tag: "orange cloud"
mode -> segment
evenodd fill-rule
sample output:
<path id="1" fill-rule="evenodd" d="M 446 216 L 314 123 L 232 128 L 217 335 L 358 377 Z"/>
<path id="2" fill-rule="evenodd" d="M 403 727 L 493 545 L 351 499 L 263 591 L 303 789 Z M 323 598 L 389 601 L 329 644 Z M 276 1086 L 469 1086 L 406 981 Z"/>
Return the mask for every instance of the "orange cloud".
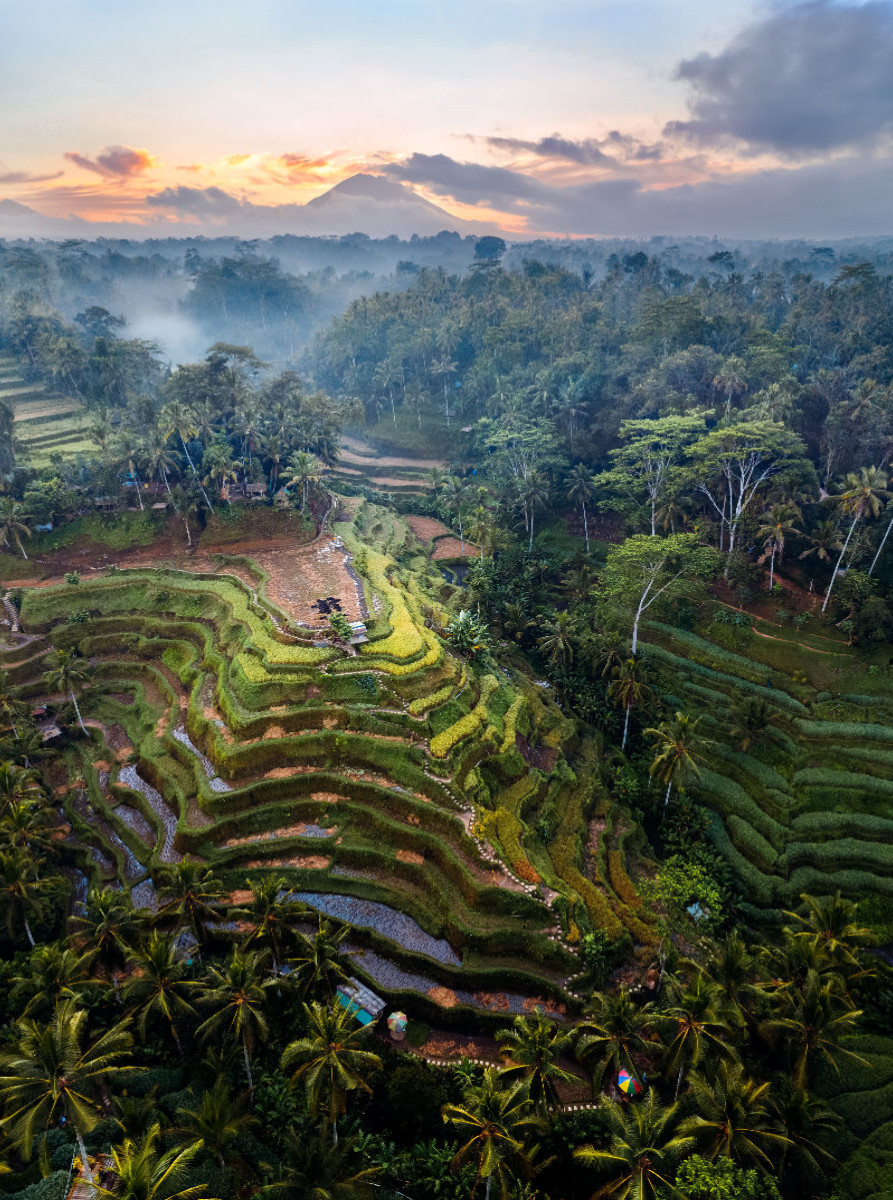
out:
<path id="1" fill-rule="evenodd" d="M 108 179 L 124 179 L 143 174 L 159 165 L 159 160 L 144 149 L 136 149 L 125 146 L 118 145 L 104 148 L 93 160 L 77 152 L 68 152 L 63 156 L 75 165 Z"/>

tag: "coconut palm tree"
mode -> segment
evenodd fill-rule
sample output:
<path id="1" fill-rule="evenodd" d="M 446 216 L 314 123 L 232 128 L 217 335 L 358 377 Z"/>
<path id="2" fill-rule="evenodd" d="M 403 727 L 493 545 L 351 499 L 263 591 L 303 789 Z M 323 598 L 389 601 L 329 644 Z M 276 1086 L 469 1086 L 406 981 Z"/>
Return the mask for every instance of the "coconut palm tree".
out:
<path id="1" fill-rule="evenodd" d="M 31 947 L 36 945 L 28 918 L 29 914 L 37 915 L 42 911 L 41 894 L 44 889 L 44 882 L 39 874 L 40 860 L 34 859 L 27 851 L 12 850 L 0 853 L 0 914 L 4 914 L 7 933 L 11 940 L 15 935 L 17 927 L 21 921 Z"/>
<path id="2" fill-rule="evenodd" d="M 704 1059 L 715 1058 L 733 1060 L 735 1055 L 731 1042 L 733 1032 L 725 997 L 703 972 L 699 972 L 690 984 L 674 985 L 673 1001 L 665 1010 L 648 1015 L 648 1025 L 659 1033 L 665 1041 L 665 1058 L 668 1071 L 676 1073 L 675 1097 L 678 1097 L 684 1075 L 687 1069 L 696 1068 Z"/>
<path id="3" fill-rule="evenodd" d="M 787 538 L 797 532 L 796 526 L 802 522 L 802 514 L 799 508 L 791 502 L 775 503 L 759 517 L 760 536 L 766 550 L 760 561 L 765 561 L 767 555 L 770 559 L 769 591 L 771 592 L 774 584 L 774 569 L 776 558 L 781 563 Z"/>
<path id="4" fill-rule="evenodd" d="M 805 914 L 794 912 L 784 913 L 793 921 L 793 925 L 784 927 L 785 934 L 793 938 L 806 939 L 822 950 L 828 957 L 831 968 L 845 974 L 862 969 L 857 951 L 871 944 L 872 936 L 871 929 L 856 924 L 857 902 L 842 898 L 839 891 L 832 895 L 814 897 L 804 894 L 800 898 L 805 908 Z"/>
<path id="5" fill-rule="evenodd" d="M 357 1167 L 358 1152 L 355 1138 L 345 1138 L 334 1144 L 323 1136 L 309 1136 L 292 1129 L 285 1135 L 282 1157 L 283 1164 L 278 1178 L 257 1193 L 264 1200 L 371 1200 L 377 1186 L 374 1181 L 381 1172 L 381 1167 Z"/>
<path id="6" fill-rule="evenodd" d="M 143 456 L 150 475 L 154 475 L 164 483 L 168 496 L 172 499 L 172 493 L 169 476 L 178 471 L 178 463 L 168 448 L 167 441 L 156 431 L 147 440 L 143 448 Z"/>
<path id="7" fill-rule="evenodd" d="M 341 945 L 350 933 L 350 927 L 346 925 L 335 927 L 319 914 L 317 932 L 310 937 L 299 934 L 297 953 L 288 959 L 290 979 L 301 996 L 307 999 L 330 1001 L 334 996 L 337 986 L 349 977 L 343 965 Z"/>
<path id="8" fill-rule="evenodd" d="M 577 1028 L 576 1056 L 578 1060 L 591 1074 L 594 1094 L 600 1091 L 607 1076 L 618 1074 L 621 1069 L 626 1069 L 637 1078 L 641 1078 L 634 1057 L 646 1051 L 650 1045 L 643 1036 L 644 1024 L 643 1013 L 633 1002 L 628 989 L 622 988 L 616 993 L 595 993 L 587 1013 Z"/>
<path id="9" fill-rule="evenodd" d="M 45 944 L 37 948 L 31 955 L 25 973 L 11 977 L 10 983 L 12 987 L 11 997 L 22 1017 L 35 1017 L 41 1020 L 49 1019 L 56 1005 L 68 1000 L 82 1002 L 82 992 L 99 982 L 90 975 L 90 955 L 77 953 L 59 944 Z"/>
<path id="10" fill-rule="evenodd" d="M 213 484 L 217 486 L 221 498 L 230 504 L 229 485 L 237 480 L 238 474 L 229 443 L 222 438 L 211 443 L 205 451 L 203 462 L 205 476 L 202 482 L 202 491 Z M 208 500 L 209 508 L 213 509 Z"/>
<path id="11" fill-rule="evenodd" d="M 247 1079 L 250 1092 L 254 1087 L 251 1066 L 251 1051 L 256 1040 L 266 1041 L 268 1034 L 267 1021 L 263 1010 L 267 999 L 266 992 L 273 980 L 263 977 L 263 954 L 233 948 L 227 967 L 223 970 L 212 966 L 199 1003 L 211 1013 L 198 1029 L 198 1033 L 205 1038 L 220 1033 L 225 1037 L 231 1036 L 241 1043 Z"/>
<path id="12" fill-rule="evenodd" d="M 177 955 L 173 937 L 154 930 L 145 943 L 128 954 L 128 963 L 134 968 L 122 991 L 122 998 L 137 1017 L 140 1031 L 144 1038 L 150 1018 L 160 1018 L 167 1025 L 182 1058 L 184 1052 L 174 1016 L 194 1015 L 195 1010 L 190 1000 L 199 985 L 188 978 L 186 965 Z"/>
<path id="13" fill-rule="evenodd" d="M 15 542 L 23 558 L 28 560 L 28 556 L 22 543 L 22 537 L 30 537 L 32 533 L 31 521 L 22 504 L 10 496 L 1 496 L 0 501 L 0 538 L 6 546 L 11 540 Z"/>
<path id="14" fill-rule="evenodd" d="M 156 1123 L 138 1142 L 125 1137 L 124 1143 L 111 1147 L 111 1163 L 102 1185 L 95 1188 L 96 1195 L 102 1200 L 214 1200 L 205 1184 L 180 1187 L 193 1175 L 195 1159 L 202 1151 L 201 1143 L 183 1149 L 173 1148 L 160 1152 L 158 1145 L 161 1138 L 160 1126 Z"/>
<path id="15" fill-rule="evenodd" d="M 522 1080 L 526 1082 L 529 1097 L 536 1111 L 542 1114 L 559 1104 L 556 1082 L 580 1082 L 578 1076 L 560 1067 L 557 1060 L 570 1053 L 573 1045 L 573 1034 L 545 1017 L 540 1009 L 532 1016 L 517 1016 L 509 1029 L 497 1031 L 496 1039 L 500 1047 L 500 1055 L 506 1064 L 501 1073 L 502 1082 L 510 1084 Z"/>
<path id="16" fill-rule="evenodd" d="M 89 736 L 83 721 L 77 697 L 77 693 L 82 691 L 84 686 L 93 676 L 88 662 L 80 656 L 75 649 L 65 649 L 57 648 L 48 671 L 43 676 L 45 684 L 52 693 L 60 693 L 69 697 L 73 703 L 78 722 L 84 735 Z"/>
<path id="17" fill-rule="evenodd" d="M 194 1145 L 204 1148 L 213 1155 L 221 1169 L 238 1156 L 236 1143 L 243 1134 L 259 1124 L 258 1119 L 248 1111 L 246 1097 L 233 1095 L 225 1078 L 218 1077 L 211 1088 L 205 1091 L 194 1108 L 182 1108 L 178 1109 L 179 1129 L 181 1135 L 192 1139 Z"/>
<path id="18" fill-rule="evenodd" d="M 522 506 L 525 517 L 525 524 L 529 532 L 528 552 L 532 552 L 534 532 L 534 520 L 536 510 L 544 508 L 548 502 L 549 496 L 548 481 L 544 475 L 536 469 L 531 469 L 518 484 L 518 498 Z"/>
<path id="19" fill-rule="evenodd" d="M 286 487 L 299 487 L 301 492 L 301 512 L 305 510 L 310 485 L 319 480 L 322 470 L 322 465 L 315 455 L 305 450 L 296 450 L 291 456 L 285 467 L 290 476 L 286 482 Z"/>
<path id="20" fill-rule="evenodd" d="M 116 995 L 120 999 L 118 977 L 125 966 L 139 932 L 139 922 L 129 896 L 126 892 L 108 888 L 91 888 L 83 911 L 72 916 L 70 920 L 71 937 L 74 944 L 89 954 L 92 968 L 99 970 L 111 979 Z"/>
<path id="21" fill-rule="evenodd" d="M 209 925 L 225 920 L 228 907 L 229 895 L 211 867 L 191 860 L 187 856 L 179 863 L 162 868 L 159 872 L 159 896 L 158 919 L 161 924 L 190 931 L 201 948 L 206 943 Z"/>
<path id="22" fill-rule="evenodd" d="M 822 562 L 830 562 L 834 555 L 840 553 L 843 545 L 840 536 L 840 529 L 836 520 L 827 519 L 817 523 L 812 532 L 802 535 L 812 544 L 798 556 L 801 560 L 814 555 Z"/>
<path id="23" fill-rule="evenodd" d="M 581 1146 L 573 1152 L 577 1160 L 600 1171 L 607 1180 L 595 1194 L 602 1197 L 614 1197 L 618 1200 L 685 1200 L 672 1181 L 676 1165 L 694 1146 L 693 1138 L 679 1133 L 679 1106 L 675 1103 L 668 1107 L 662 1107 L 654 1089 L 649 1089 L 647 1097 L 632 1105 L 613 1102 L 603 1110 L 607 1117 L 611 1136 L 610 1147 L 605 1150 L 597 1150 L 590 1146 Z"/>
<path id="24" fill-rule="evenodd" d="M 446 1104 L 443 1109 L 443 1119 L 455 1127 L 462 1143 L 453 1159 L 453 1165 L 459 1166 L 469 1162 L 476 1162 L 477 1172 L 471 1195 L 475 1198 L 481 1180 L 485 1180 L 485 1200 L 490 1200 L 492 1186 L 495 1181 L 498 1200 L 509 1200 L 517 1173 L 530 1174 L 535 1150 L 529 1147 L 530 1136 L 542 1127 L 533 1110 L 526 1084 L 522 1081 L 505 1088 L 499 1071 L 487 1067 L 479 1084 L 468 1089 L 461 1104 Z"/>
<path id="25" fill-rule="evenodd" d="M 7 721 L 16 739 L 19 740 L 19 731 L 17 723 L 21 723 L 30 711 L 30 705 L 25 701 L 17 697 L 14 693 L 6 671 L 0 669 L 0 716 Z"/>
<path id="26" fill-rule="evenodd" d="M 187 442 L 198 434 L 200 422 L 205 427 L 191 408 L 177 400 L 170 400 L 162 407 L 159 419 L 161 431 L 166 441 L 174 434 L 178 436 L 192 475 L 198 482 L 198 473 L 189 452 Z M 199 482 L 203 497 L 210 511 L 214 511 L 203 484 Z M 212 430 L 215 423 L 209 415 L 207 429 Z"/>
<path id="27" fill-rule="evenodd" d="M 281 1065 L 283 1071 L 291 1072 L 291 1086 L 305 1085 L 311 1115 L 315 1117 L 322 1113 L 325 1121 L 332 1129 L 333 1140 L 337 1142 L 337 1120 L 346 1110 L 348 1093 L 361 1090 L 371 1093 L 368 1077 L 382 1066 L 377 1055 L 363 1048 L 364 1028 L 356 1024 L 348 1009 L 338 1006 L 329 1009 L 315 1001 L 303 1007 L 309 1030 L 306 1036 L 289 1043 L 282 1054 Z"/>
<path id="28" fill-rule="evenodd" d="M 823 1061 L 835 1070 L 839 1070 L 838 1059 L 846 1059 L 866 1067 L 870 1065 L 865 1059 L 840 1044 L 842 1039 L 855 1033 L 862 1013 L 852 1007 L 838 980 L 833 977 L 825 980 L 814 970 L 808 970 L 802 990 L 784 989 L 778 993 L 780 1013 L 761 1024 L 761 1031 L 771 1044 L 785 1046 L 793 1061 L 792 1080 L 797 1087 L 807 1087 L 814 1061 Z"/>
<path id="29" fill-rule="evenodd" d="M 779 1154 L 786 1148 L 787 1138 L 775 1130 L 777 1121 L 770 1107 L 770 1084 L 757 1082 L 745 1075 L 741 1065 L 721 1062 L 715 1078 L 709 1081 L 699 1074 L 693 1074 L 690 1081 L 691 1097 L 697 1111 L 682 1122 L 679 1133 L 692 1136 L 699 1152 L 710 1160 L 720 1157 L 729 1158 L 740 1164 L 751 1165 L 772 1173 Z"/>
<path id="30" fill-rule="evenodd" d="M 245 910 L 245 915 L 251 927 L 244 943 L 245 947 L 261 947 L 270 951 L 273 975 L 278 978 L 287 947 L 294 941 L 294 919 L 307 909 L 296 900 L 294 891 L 283 876 L 266 875 L 248 882 L 252 892 L 252 897 Z"/>
<path id="31" fill-rule="evenodd" d="M 57 846 L 53 836 L 57 829 L 46 806 L 42 804 L 19 802 L 7 808 L 0 818 L 0 841 L 8 848 L 24 850 L 35 856 L 39 854 L 55 855 Z"/>
<path id="32" fill-rule="evenodd" d="M 681 784 L 691 777 L 698 778 L 700 773 L 696 760 L 706 739 L 698 733 L 699 719 L 677 711 L 672 719 L 663 721 L 658 727 L 646 729 L 646 736 L 656 739 L 650 773 L 667 785 L 664 803 L 666 808 L 674 784 Z"/>
<path id="33" fill-rule="evenodd" d="M 22 804 L 27 804 L 40 800 L 45 795 L 39 771 L 33 768 L 21 766 L 9 760 L 0 760 L 0 807 L 4 811 L 8 811 Z"/>
<path id="34" fill-rule="evenodd" d="M 594 477 L 590 469 L 582 463 L 578 463 L 571 471 L 567 478 L 566 485 L 566 493 L 571 502 L 582 509 L 586 554 L 590 553 L 590 545 L 588 525 L 587 504 L 591 503 L 595 493 L 595 486 Z"/>
<path id="35" fill-rule="evenodd" d="M 780 1166 L 776 1163 L 776 1173 L 783 1182 L 788 1169 L 792 1164 L 799 1178 L 804 1175 L 821 1175 L 838 1166 L 837 1161 L 822 1143 L 833 1145 L 843 1123 L 840 1117 L 829 1108 L 826 1103 L 803 1088 L 795 1086 L 789 1079 L 781 1078 L 772 1090 L 770 1102 L 779 1129 L 786 1139 L 780 1158 Z"/>
<path id="36" fill-rule="evenodd" d="M 836 578 L 851 538 L 858 522 L 867 516 L 875 517 L 879 514 L 884 500 L 891 496 L 887 488 L 888 481 L 886 472 L 876 467 L 864 468 L 858 474 L 848 473 L 845 480 L 845 489 L 838 498 L 840 511 L 852 519 L 851 523 L 828 587 L 822 607 L 822 613 L 826 610 Z"/>
<path id="37" fill-rule="evenodd" d="M 16 1044 L 13 1050 L 0 1056 L 0 1095 L 7 1113 L 4 1123 L 26 1156 L 30 1156 L 36 1134 L 63 1116 L 74 1131 L 80 1153 L 83 1173 L 89 1185 L 94 1183 L 83 1138 L 100 1120 L 100 1108 L 93 1095 L 99 1083 L 123 1074 L 130 1069 L 127 1063 L 133 1040 L 124 1023 L 115 1026 L 91 1042 L 87 1042 L 87 1013 L 68 1001 L 58 1006 L 49 1022 L 39 1022 L 26 1018 L 16 1022 Z"/>
<path id="38" fill-rule="evenodd" d="M 122 428 L 114 436 L 111 448 L 113 465 L 118 469 L 126 472 L 125 483 L 131 480 L 135 490 L 140 510 L 144 511 L 144 505 L 142 497 L 142 486 L 137 467 L 137 463 L 141 460 L 143 453 L 143 448 L 129 431 Z"/>
<path id="39" fill-rule="evenodd" d="M 464 557 L 464 538 L 463 515 L 468 496 L 468 485 L 465 480 L 448 473 L 441 486 L 441 490 L 448 512 L 455 513 L 460 533 L 460 551 Z"/>
<path id="40" fill-rule="evenodd" d="M 553 618 L 543 624 L 544 633 L 537 639 L 537 648 L 551 663 L 565 665 L 572 663 L 574 656 L 574 622 L 570 613 L 566 610 L 556 612 Z"/>
<path id="41" fill-rule="evenodd" d="M 736 1012 L 740 1024 L 746 1023 L 766 996 L 766 992 L 756 980 L 759 961 L 738 933 L 732 932 L 716 945 L 706 965 L 707 974 L 723 994 L 730 1011 Z"/>
<path id="42" fill-rule="evenodd" d="M 628 734 L 630 713 L 634 707 L 650 702 L 653 697 L 653 690 L 647 682 L 648 669 L 640 659 L 629 658 L 612 670 L 612 681 L 608 689 L 608 695 L 618 707 L 622 706 L 625 712 L 624 727 L 621 750 L 625 750 Z"/>

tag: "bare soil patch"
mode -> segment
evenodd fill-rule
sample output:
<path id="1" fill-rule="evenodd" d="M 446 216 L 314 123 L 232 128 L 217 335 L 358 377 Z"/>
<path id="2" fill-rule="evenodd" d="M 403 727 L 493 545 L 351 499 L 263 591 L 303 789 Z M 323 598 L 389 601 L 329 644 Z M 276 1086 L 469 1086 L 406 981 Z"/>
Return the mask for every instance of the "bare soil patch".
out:
<path id="1" fill-rule="evenodd" d="M 469 558 L 479 552 L 479 547 L 467 540 L 462 541 L 454 536 L 438 538 L 434 546 L 433 557 L 435 561 L 460 558 Z"/>
<path id="2" fill-rule="evenodd" d="M 423 542 L 430 542 L 436 538 L 452 536 L 452 531 L 440 521 L 433 518 L 413 514 L 407 517 L 407 523 L 414 534 Z"/>

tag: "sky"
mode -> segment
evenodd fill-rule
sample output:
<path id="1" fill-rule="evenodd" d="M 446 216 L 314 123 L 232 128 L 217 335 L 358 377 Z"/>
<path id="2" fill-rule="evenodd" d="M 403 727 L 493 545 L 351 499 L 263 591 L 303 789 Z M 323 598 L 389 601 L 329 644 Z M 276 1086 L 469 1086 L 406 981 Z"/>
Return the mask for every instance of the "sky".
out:
<path id="1" fill-rule="evenodd" d="M 0 0 L 0 232 L 95 233 L 343 232 L 325 224 L 366 220 L 369 203 L 346 197 L 324 209 L 306 203 L 357 172 L 382 176 L 445 210 L 444 218 L 410 202 L 395 208 L 395 232 L 433 232 L 432 222 L 466 231 L 499 230 L 513 237 L 678 234 L 828 238 L 893 234 L 893 0 L 752 3 L 741 0 L 338 0 L 155 0 L 140 6 L 113 0 Z"/>

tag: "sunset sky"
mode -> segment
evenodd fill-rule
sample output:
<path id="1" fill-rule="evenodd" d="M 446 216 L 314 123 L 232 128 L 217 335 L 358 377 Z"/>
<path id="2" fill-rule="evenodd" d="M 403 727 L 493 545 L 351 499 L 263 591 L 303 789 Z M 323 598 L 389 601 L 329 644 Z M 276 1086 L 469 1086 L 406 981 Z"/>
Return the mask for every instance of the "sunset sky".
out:
<path id="1" fill-rule="evenodd" d="M 23 229 L 64 228 L 60 218 L 83 218 L 104 232 L 111 221 L 170 231 L 302 231 L 300 205 L 358 171 L 379 174 L 407 185 L 460 220 L 486 224 L 516 235 L 684 232 L 823 237 L 889 233 L 893 175 L 893 2 L 754 5 L 735 0 L 452 0 L 332 0 L 328 4 L 286 0 L 157 0 L 138 6 L 114 0 L 7 0 L 0 8 L 0 198 L 26 206 L 52 224 L 7 204 L 0 214 Z"/>

